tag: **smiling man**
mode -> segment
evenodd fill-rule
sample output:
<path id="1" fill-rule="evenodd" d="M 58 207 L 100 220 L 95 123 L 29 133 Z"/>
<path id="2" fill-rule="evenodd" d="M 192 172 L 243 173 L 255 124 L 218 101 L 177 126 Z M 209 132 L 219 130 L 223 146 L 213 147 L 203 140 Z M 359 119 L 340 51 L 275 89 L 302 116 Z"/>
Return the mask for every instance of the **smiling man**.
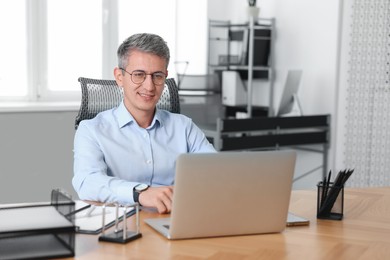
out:
<path id="1" fill-rule="evenodd" d="M 118 49 L 118 66 L 114 70 L 114 76 L 119 87 L 123 88 L 124 98 L 120 105 L 116 108 L 99 113 L 94 119 L 82 121 L 76 131 L 74 143 L 74 170 L 73 185 L 78 194 L 80 199 L 104 202 L 117 202 L 123 204 L 131 204 L 138 201 L 142 206 L 155 208 L 161 213 L 167 213 L 171 211 L 176 159 L 181 153 L 194 153 L 215 152 L 213 146 L 209 143 L 201 130 L 186 116 L 157 109 L 156 106 L 163 91 L 170 57 L 169 49 L 165 41 L 158 35 L 144 33 L 132 35 L 121 44 Z"/>

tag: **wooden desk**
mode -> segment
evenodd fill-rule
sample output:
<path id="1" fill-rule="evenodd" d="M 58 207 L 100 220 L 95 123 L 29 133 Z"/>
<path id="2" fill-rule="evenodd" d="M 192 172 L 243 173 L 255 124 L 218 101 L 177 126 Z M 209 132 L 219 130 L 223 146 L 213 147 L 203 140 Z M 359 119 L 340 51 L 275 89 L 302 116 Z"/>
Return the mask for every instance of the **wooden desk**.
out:
<path id="1" fill-rule="evenodd" d="M 344 217 L 342 221 L 316 220 L 316 191 L 293 191 L 290 206 L 290 211 L 310 219 L 310 225 L 302 227 L 288 227 L 284 232 L 277 234 L 253 235 L 243 236 L 169 241 L 144 224 L 142 219 L 153 217 L 165 217 L 152 212 L 141 211 L 141 226 L 142 238 L 124 245 L 104 242 L 98 242 L 98 235 L 76 235 L 76 259 L 198 259 L 347 259 L 390 259 L 390 187 L 383 188 L 345 189 L 345 200 Z M 133 221 L 133 216 L 128 221 Z"/>

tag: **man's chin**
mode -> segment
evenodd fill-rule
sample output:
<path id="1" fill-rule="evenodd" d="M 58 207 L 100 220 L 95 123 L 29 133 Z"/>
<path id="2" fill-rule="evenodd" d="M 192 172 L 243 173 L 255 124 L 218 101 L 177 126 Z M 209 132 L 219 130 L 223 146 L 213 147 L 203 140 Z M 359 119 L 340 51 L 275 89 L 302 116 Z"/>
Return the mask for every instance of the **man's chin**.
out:
<path id="1" fill-rule="evenodd" d="M 156 107 L 156 104 L 158 103 L 152 102 L 142 102 L 144 103 L 139 103 L 138 106 L 139 109 L 146 112 L 147 111 L 154 111 Z"/>

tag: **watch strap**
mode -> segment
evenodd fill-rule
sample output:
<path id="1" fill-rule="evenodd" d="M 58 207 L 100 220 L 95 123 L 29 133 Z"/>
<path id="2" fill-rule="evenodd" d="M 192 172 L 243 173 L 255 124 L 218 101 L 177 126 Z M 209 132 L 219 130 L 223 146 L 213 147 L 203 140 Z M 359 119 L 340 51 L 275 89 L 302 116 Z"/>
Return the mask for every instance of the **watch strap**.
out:
<path id="1" fill-rule="evenodd" d="M 133 198 L 135 203 L 139 203 L 140 205 L 139 201 L 139 198 L 140 192 L 136 191 L 135 187 L 133 190 Z"/>
<path id="2" fill-rule="evenodd" d="M 140 203 L 138 204 L 142 206 L 139 201 L 139 197 L 140 193 L 148 189 L 149 187 L 149 185 L 141 184 L 136 185 L 133 189 L 133 199 L 135 203 Z M 145 185 L 146 187 L 144 189 L 140 190 L 137 189 L 138 185 L 139 186 L 141 185 Z"/>

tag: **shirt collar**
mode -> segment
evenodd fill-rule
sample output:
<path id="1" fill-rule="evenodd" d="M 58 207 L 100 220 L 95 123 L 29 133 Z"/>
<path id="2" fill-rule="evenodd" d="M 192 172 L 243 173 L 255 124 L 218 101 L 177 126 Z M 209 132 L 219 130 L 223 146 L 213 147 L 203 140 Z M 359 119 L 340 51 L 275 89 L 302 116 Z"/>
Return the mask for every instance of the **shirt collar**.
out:
<path id="1" fill-rule="evenodd" d="M 128 111 L 124 104 L 123 99 L 122 101 L 118 107 L 116 108 L 115 112 L 114 112 L 117 118 L 118 126 L 120 128 L 124 127 L 124 126 L 133 122 L 136 123 L 134 118 L 133 117 Z M 156 126 L 160 125 L 161 127 L 163 124 L 163 117 L 160 110 L 156 107 L 156 112 L 153 119 L 151 125 L 146 129 L 150 129 L 153 128 L 156 124 Z"/>

